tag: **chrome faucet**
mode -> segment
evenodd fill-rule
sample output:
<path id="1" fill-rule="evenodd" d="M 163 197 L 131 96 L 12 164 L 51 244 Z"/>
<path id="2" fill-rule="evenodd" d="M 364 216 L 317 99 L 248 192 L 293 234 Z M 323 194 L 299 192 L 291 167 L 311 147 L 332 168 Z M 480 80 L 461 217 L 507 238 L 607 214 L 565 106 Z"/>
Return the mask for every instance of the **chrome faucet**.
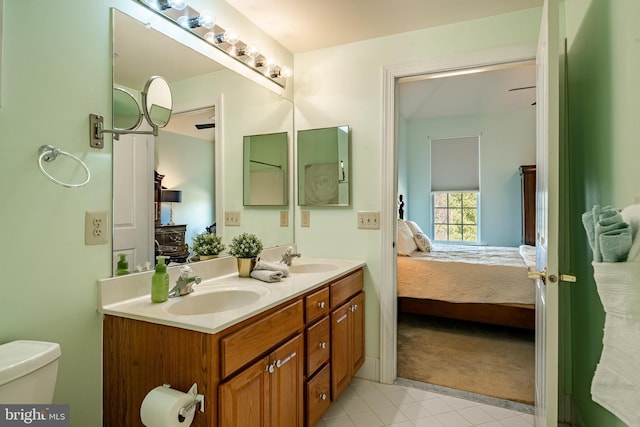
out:
<path id="1" fill-rule="evenodd" d="M 301 253 L 293 253 L 293 248 L 290 246 L 283 254 L 280 263 L 286 264 L 287 266 L 291 266 L 292 260 L 292 258 L 301 256 Z"/>
<path id="2" fill-rule="evenodd" d="M 178 279 L 175 286 L 170 290 L 169 295 L 170 298 L 174 297 L 183 296 L 193 292 L 193 283 L 198 284 L 201 282 L 201 278 L 197 276 L 185 277 L 181 275 Z"/>

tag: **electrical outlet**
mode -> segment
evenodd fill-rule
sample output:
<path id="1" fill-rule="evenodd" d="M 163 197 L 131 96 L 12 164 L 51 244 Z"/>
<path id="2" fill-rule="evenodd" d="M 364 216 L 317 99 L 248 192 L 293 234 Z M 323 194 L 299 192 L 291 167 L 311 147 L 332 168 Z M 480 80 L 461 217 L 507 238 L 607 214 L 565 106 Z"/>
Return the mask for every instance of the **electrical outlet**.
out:
<path id="1" fill-rule="evenodd" d="M 357 219 L 358 223 L 357 227 L 360 229 L 380 229 L 380 212 L 372 212 L 360 211 L 357 215 Z"/>
<path id="2" fill-rule="evenodd" d="M 225 211 L 225 226 L 240 226 L 240 212 L 238 211 Z"/>
<path id="3" fill-rule="evenodd" d="M 283 227 L 288 227 L 288 211 L 280 211 L 280 226 Z"/>
<path id="4" fill-rule="evenodd" d="M 310 227 L 310 211 L 306 210 L 302 210 L 301 213 L 301 227 Z"/>
<path id="5" fill-rule="evenodd" d="M 91 212 L 87 211 L 85 214 L 85 245 L 96 245 L 107 244 L 109 240 L 109 231 L 110 233 L 108 218 L 108 211 L 97 211 Z"/>

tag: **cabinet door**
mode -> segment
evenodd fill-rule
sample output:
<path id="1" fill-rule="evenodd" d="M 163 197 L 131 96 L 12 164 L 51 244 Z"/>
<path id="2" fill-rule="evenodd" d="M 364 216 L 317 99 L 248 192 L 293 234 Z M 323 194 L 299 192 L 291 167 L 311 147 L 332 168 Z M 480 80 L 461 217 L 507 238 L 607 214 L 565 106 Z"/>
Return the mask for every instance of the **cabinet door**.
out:
<path id="1" fill-rule="evenodd" d="M 335 400 L 348 384 L 355 373 L 364 363 L 364 292 L 361 292 L 334 311 L 331 316 L 331 384 L 332 400 Z"/>
<path id="2" fill-rule="evenodd" d="M 364 363 L 364 292 L 361 293 L 352 298 L 349 303 L 349 310 L 350 344 L 350 354 L 351 358 L 350 363 L 352 377 L 356 372 Z"/>
<path id="3" fill-rule="evenodd" d="M 270 380 L 270 398 L 271 422 L 270 427 L 298 427 L 303 425 L 304 416 L 303 411 L 303 404 L 304 380 L 303 376 L 304 362 L 304 340 L 301 333 L 294 338 L 277 349 L 271 354 L 271 363 L 274 367 Z"/>
<path id="4" fill-rule="evenodd" d="M 349 348 L 350 344 L 349 327 L 349 322 L 350 304 L 347 302 L 332 312 L 331 317 L 331 386 L 332 400 L 335 400 L 350 381 L 350 363 Z"/>
<path id="5" fill-rule="evenodd" d="M 249 367 L 230 380 L 219 386 L 219 404 L 220 426 L 267 426 L 269 421 L 269 382 L 270 378 L 269 367 L 269 358 L 265 357 Z"/>

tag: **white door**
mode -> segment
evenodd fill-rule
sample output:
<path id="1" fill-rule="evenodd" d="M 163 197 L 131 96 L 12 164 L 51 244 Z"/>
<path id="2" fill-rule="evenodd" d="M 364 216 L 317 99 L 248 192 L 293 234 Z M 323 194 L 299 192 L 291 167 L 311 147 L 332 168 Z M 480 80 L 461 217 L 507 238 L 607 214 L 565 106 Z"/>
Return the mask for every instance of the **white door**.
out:
<path id="1" fill-rule="evenodd" d="M 153 194 L 154 182 L 154 137 L 149 135 L 122 135 L 119 140 L 113 140 L 113 256 L 114 260 L 113 267 L 115 273 L 118 254 L 123 253 L 127 254 L 130 272 L 137 265 L 148 261 L 154 266 L 154 198 Z"/>
<path id="2" fill-rule="evenodd" d="M 559 182 L 559 45 L 558 6 L 557 0 L 545 0 L 541 25 L 537 58 L 537 154 L 536 229 L 537 269 L 547 275 L 536 278 L 536 367 L 535 426 L 557 426 L 558 411 L 558 262 Z"/>

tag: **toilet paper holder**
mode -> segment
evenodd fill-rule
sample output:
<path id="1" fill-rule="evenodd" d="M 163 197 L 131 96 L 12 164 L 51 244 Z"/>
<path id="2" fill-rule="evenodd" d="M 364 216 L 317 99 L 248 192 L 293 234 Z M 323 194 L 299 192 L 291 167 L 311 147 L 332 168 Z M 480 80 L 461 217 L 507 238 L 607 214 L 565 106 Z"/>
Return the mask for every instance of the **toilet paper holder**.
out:
<path id="1" fill-rule="evenodd" d="M 205 408 L 205 398 L 203 394 L 198 394 L 197 389 L 197 383 L 194 383 L 191 387 L 186 393 L 193 396 L 194 400 L 190 404 L 185 407 L 181 408 L 179 412 L 179 417 L 181 417 L 180 422 L 187 418 L 191 416 L 195 410 L 197 404 L 200 403 L 200 412 L 204 412 Z M 170 388 L 170 384 L 163 384 L 164 387 Z"/>

